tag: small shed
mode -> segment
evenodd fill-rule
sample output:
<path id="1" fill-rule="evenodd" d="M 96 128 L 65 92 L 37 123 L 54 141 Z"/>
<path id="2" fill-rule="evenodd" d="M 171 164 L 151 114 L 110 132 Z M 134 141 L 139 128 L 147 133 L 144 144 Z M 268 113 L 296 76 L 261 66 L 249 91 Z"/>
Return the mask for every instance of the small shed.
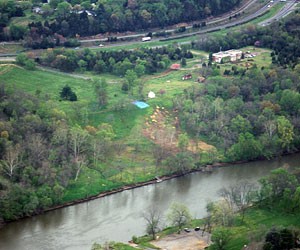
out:
<path id="1" fill-rule="evenodd" d="M 187 74 L 183 76 L 182 75 L 182 80 L 187 80 L 192 78 L 192 74 Z"/>
<path id="2" fill-rule="evenodd" d="M 149 91 L 148 96 L 148 98 L 155 98 L 156 95 L 155 94 L 153 91 Z"/>
<path id="3" fill-rule="evenodd" d="M 171 70 L 179 70 L 181 66 L 179 65 L 181 64 L 172 64 L 170 67 Z"/>
<path id="4" fill-rule="evenodd" d="M 200 76 L 197 78 L 197 82 L 200 83 L 204 83 L 206 79 L 204 78 L 206 77 Z"/>

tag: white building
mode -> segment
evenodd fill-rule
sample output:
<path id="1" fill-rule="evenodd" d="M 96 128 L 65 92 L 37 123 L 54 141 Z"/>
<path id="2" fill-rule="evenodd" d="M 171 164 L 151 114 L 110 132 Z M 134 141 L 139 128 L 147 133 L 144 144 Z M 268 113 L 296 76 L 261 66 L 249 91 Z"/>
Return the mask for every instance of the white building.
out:
<path id="1" fill-rule="evenodd" d="M 227 61 L 234 62 L 241 59 L 242 55 L 242 51 L 236 50 L 229 50 L 227 51 L 221 51 L 217 53 L 212 54 L 212 59 L 214 62 L 221 63 L 223 58 L 223 62 L 229 62 Z"/>

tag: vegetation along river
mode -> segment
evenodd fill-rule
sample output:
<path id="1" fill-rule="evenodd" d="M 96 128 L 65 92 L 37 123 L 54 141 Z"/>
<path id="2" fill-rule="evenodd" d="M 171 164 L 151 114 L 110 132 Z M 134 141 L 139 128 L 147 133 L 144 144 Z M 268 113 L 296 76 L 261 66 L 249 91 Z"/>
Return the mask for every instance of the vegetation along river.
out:
<path id="1" fill-rule="evenodd" d="M 63 249 L 91 249 L 93 242 L 103 243 L 107 241 L 118 241 L 127 242 L 134 235 L 143 235 L 145 232 L 145 223 L 142 217 L 142 213 L 155 204 L 162 213 L 166 213 L 172 202 L 177 202 L 184 203 L 190 210 L 193 216 L 198 218 L 206 216 L 206 212 L 205 208 L 207 201 L 213 201 L 218 199 L 218 190 L 223 187 L 226 187 L 238 181 L 245 179 L 249 181 L 255 182 L 263 176 L 267 175 L 271 170 L 286 164 L 292 167 L 300 166 L 300 154 L 286 156 L 278 160 L 254 162 L 231 166 L 217 169 L 212 173 L 204 173 L 198 172 L 159 183 L 125 191 L 88 202 L 56 210 L 37 216 L 10 223 L 0 230 L 0 249 L 11 250 L 27 250 L 54 249 L 58 250 Z"/>

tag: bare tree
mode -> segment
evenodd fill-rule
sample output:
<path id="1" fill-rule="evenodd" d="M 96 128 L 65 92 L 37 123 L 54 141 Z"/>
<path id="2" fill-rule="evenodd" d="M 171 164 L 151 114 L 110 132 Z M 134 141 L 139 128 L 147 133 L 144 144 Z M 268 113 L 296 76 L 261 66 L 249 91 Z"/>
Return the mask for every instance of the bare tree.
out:
<path id="1" fill-rule="evenodd" d="M 1 169 L 11 178 L 13 177 L 15 171 L 21 164 L 21 148 L 19 144 L 14 145 L 16 146 L 10 145 L 9 145 L 3 158 L 0 162 Z"/>
<path id="2" fill-rule="evenodd" d="M 155 239 L 156 234 L 159 230 L 159 226 L 161 222 L 161 215 L 159 211 L 154 207 L 151 207 L 147 212 L 143 213 L 143 217 L 145 220 L 147 224 L 146 227 L 146 232 L 151 235 L 152 235 L 152 239 Z"/>
<path id="3" fill-rule="evenodd" d="M 82 129 L 78 126 L 79 127 L 73 127 L 70 132 L 70 142 L 72 149 L 72 155 L 73 161 L 76 167 L 76 171 L 75 180 L 76 181 L 82 168 L 86 163 L 86 160 L 85 153 L 87 150 L 87 142 L 89 138 L 89 135 L 87 131 Z"/>
<path id="4" fill-rule="evenodd" d="M 238 183 L 229 187 L 230 188 L 224 188 L 219 191 L 220 194 L 222 198 L 226 201 L 233 211 L 237 210 L 241 212 L 242 216 L 242 221 L 244 218 L 244 214 L 246 209 L 253 201 L 254 197 L 254 193 L 257 189 L 256 185 L 245 180 Z"/>
<path id="5" fill-rule="evenodd" d="M 78 155 L 75 159 L 74 157 L 74 161 L 76 168 L 75 182 L 76 181 L 77 181 L 79 174 L 83 166 L 86 165 L 87 161 L 86 163 L 86 159 L 85 155 Z"/>

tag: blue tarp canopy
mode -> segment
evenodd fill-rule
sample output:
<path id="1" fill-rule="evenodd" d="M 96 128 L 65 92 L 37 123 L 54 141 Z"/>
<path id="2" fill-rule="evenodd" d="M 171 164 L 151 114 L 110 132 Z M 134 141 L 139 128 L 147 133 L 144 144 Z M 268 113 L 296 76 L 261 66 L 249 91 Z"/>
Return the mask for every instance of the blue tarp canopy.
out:
<path id="1" fill-rule="evenodd" d="M 133 101 L 135 102 L 131 102 L 139 108 L 142 109 L 149 107 L 150 106 L 146 103 L 141 101 Z"/>

